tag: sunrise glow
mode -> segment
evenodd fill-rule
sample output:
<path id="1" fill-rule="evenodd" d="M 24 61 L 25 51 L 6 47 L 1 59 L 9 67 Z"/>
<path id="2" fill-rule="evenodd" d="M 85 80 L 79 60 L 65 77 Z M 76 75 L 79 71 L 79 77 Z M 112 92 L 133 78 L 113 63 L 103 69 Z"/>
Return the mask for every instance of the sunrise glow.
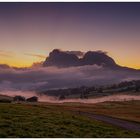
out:
<path id="1" fill-rule="evenodd" d="M 6 4 L 1 2 L 0 7 L 0 32 L 1 30 L 0 39 L 0 63 L 18 67 L 27 67 L 32 65 L 32 63 L 37 62 L 44 61 L 45 59 L 53 49 L 58 48 L 64 50 L 83 51 L 94 50 L 102 50 L 107 52 L 120 65 L 140 69 L 140 62 L 139 64 L 140 56 L 139 54 L 140 50 L 140 44 L 139 40 L 140 36 L 140 19 L 139 21 L 140 4 L 132 5 L 128 3 L 127 4 L 99 3 L 84 3 L 86 4 L 78 3 L 39 3 L 41 4 L 33 3 L 10 3 Z"/>

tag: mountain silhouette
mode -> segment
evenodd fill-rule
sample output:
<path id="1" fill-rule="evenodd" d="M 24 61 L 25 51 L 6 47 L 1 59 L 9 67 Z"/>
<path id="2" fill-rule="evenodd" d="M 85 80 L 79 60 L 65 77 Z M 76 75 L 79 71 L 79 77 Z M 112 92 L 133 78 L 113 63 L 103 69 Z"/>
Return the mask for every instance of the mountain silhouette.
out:
<path id="1" fill-rule="evenodd" d="M 43 66 L 51 66 L 64 67 L 77 66 L 79 62 L 79 61 L 78 57 L 74 54 L 70 54 L 59 50 L 58 49 L 54 49 L 52 52 L 50 52 L 49 56 L 43 64 Z"/>
<path id="2" fill-rule="evenodd" d="M 77 58 L 79 57 L 75 54 L 71 54 L 64 51 L 62 51 L 58 49 L 55 49 L 51 52 L 50 53 L 48 59 L 47 57 L 44 63 L 43 64 L 44 67 L 49 66 L 66 67 L 76 66 L 93 65 L 95 64 L 100 66 L 103 65 L 101 66 L 113 67 L 117 66 L 117 65 L 114 60 L 105 53 L 100 51 L 90 51 L 86 52 L 84 56 L 81 58 Z"/>
<path id="3" fill-rule="evenodd" d="M 123 67 L 117 64 L 116 63 L 115 61 L 104 52 L 100 51 L 89 51 L 84 54 L 82 58 L 78 58 L 78 56 L 74 53 L 68 53 L 68 51 L 62 51 L 58 49 L 54 49 L 49 55 L 46 59 L 43 64 L 44 67 L 50 66 L 54 66 L 62 68 L 65 67 L 80 66 L 89 65 L 93 65 L 97 64 L 96 65 L 105 67 L 114 69 L 118 70 L 116 69 L 121 69 L 129 71 L 134 70 L 136 70 L 131 68 L 125 67 Z"/>
<path id="4" fill-rule="evenodd" d="M 103 52 L 99 51 L 88 51 L 81 60 L 81 64 L 84 65 L 91 65 L 95 64 L 101 66 L 99 65 L 105 66 L 112 67 L 116 66 L 116 64 L 114 60 Z"/>

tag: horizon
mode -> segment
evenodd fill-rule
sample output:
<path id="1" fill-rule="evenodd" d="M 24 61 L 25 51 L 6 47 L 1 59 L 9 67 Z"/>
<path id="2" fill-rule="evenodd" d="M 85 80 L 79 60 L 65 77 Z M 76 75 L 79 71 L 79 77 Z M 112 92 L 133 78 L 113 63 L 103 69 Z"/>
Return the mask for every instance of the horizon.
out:
<path id="1" fill-rule="evenodd" d="M 139 40 L 140 36 L 140 3 L 111 3 L 113 2 L 105 3 L 97 3 L 99 2 L 91 3 L 92 2 L 86 3 L 81 2 L 79 3 L 75 2 L 67 3 L 64 2 L 60 3 L 53 3 L 49 2 L 45 3 L 33 3 L 29 2 L 22 3 L 16 2 L 14 3 L 0 3 L 0 28 L 1 32 L 0 39 L 0 64 L 7 64 L 7 65 L 20 68 L 25 67 L 30 67 L 34 63 L 42 61 L 45 61 L 46 58 L 53 49 L 58 48 L 62 50 L 75 51 L 79 51 L 86 52 L 90 50 L 92 51 L 96 51 L 100 50 L 108 52 L 108 55 L 115 60 L 115 62 L 119 65 L 136 69 L 140 69 L 140 64 L 138 60 L 140 60 L 139 51 L 140 53 L 140 44 Z"/>
<path id="2" fill-rule="evenodd" d="M 90 50 L 86 52 L 82 52 L 78 50 L 74 51 L 68 50 L 64 50 L 66 51 L 59 49 L 53 49 L 50 53 L 49 51 L 49 55 L 53 50 L 59 50 L 60 52 L 64 52 L 69 54 L 71 51 L 71 54 L 73 54 L 81 59 L 82 58 L 84 57 L 85 53 L 90 52 L 90 51 L 93 52 L 99 52 L 103 53 L 108 56 L 112 58 L 113 59 L 117 65 L 124 67 L 132 68 L 138 70 L 140 69 L 140 68 L 130 67 L 123 65 L 118 64 L 115 59 L 114 60 L 113 57 L 110 56 L 108 52 L 101 50 L 95 50 L 97 51 Z M 37 54 L 28 53 L 24 55 L 29 55 L 34 57 L 38 57 L 42 59 L 43 60 L 37 61 L 35 61 L 29 65 L 25 66 L 11 65 L 10 65 L 6 63 L 0 63 L 0 65 L 7 65 L 8 67 L 19 68 L 30 68 L 36 65 L 39 65 L 43 67 L 43 63 L 46 61 L 49 56 L 48 54 L 48 56 L 44 56 Z M 78 52 L 83 53 L 80 57 L 75 53 Z"/>

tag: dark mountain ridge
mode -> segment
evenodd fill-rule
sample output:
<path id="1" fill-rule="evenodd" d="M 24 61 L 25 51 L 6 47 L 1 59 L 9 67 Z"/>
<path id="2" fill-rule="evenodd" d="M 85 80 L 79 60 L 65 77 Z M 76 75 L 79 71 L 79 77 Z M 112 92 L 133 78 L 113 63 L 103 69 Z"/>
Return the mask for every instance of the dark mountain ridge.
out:
<path id="1" fill-rule="evenodd" d="M 71 54 L 64 51 L 61 51 L 57 49 L 55 49 L 51 52 L 50 53 L 48 59 L 47 57 L 44 63 L 43 62 L 43 66 L 49 66 L 66 67 L 77 66 L 92 65 L 96 64 L 97 65 L 101 65 L 113 67 L 117 65 L 114 60 L 103 52 L 99 51 L 90 51 L 86 52 L 84 56 L 81 58 L 77 58 L 79 57 L 75 54 Z"/>
<path id="2" fill-rule="evenodd" d="M 121 66 L 117 64 L 116 63 L 113 59 L 104 52 L 100 51 L 89 51 L 84 54 L 82 58 L 79 58 L 76 54 L 72 53 L 67 53 L 67 51 L 62 51 L 58 49 L 54 49 L 49 55 L 46 59 L 43 64 L 44 67 L 51 66 L 55 66 L 60 68 L 71 67 L 79 66 L 90 65 L 95 65 L 102 66 L 104 67 L 113 69 L 118 70 L 132 71 L 136 69 Z M 138 71 L 137 69 L 136 71 Z"/>

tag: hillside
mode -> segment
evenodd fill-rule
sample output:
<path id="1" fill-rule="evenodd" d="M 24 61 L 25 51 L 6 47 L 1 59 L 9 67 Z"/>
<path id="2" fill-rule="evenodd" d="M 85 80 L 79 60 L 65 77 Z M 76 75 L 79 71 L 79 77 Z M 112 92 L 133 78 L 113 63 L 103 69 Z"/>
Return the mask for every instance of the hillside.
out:
<path id="1" fill-rule="evenodd" d="M 0 94 L 0 102 L 9 102 L 10 103 L 13 99 L 14 98 L 6 95 Z"/>

